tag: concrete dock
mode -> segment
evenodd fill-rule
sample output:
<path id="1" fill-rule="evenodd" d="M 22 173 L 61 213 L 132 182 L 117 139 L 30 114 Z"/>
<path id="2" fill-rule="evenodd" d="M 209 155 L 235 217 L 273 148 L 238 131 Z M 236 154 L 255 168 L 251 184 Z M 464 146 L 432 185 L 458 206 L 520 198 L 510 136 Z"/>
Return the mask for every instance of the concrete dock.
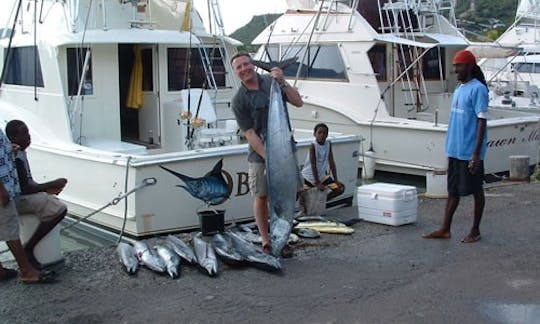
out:
<path id="1" fill-rule="evenodd" d="M 327 234 L 318 239 L 304 239 L 295 246 L 295 257 L 283 261 L 283 274 L 271 274 L 252 268 L 232 268 L 221 264 L 221 274 L 215 278 L 207 277 L 195 268 L 183 266 L 181 277 L 177 281 L 142 268 L 136 277 L 130 277 L 123 272 L 113 246 L 66 253 L 66 263 L 58 268 L 59 278 L 57 283 L 45 285 L 25 285 L 15 280 L 0 283 L 0 323 L 398 323 L 540 323 L 540 183 L 509 183 L 499 182 L 486 188 L 486 207 L 481 227 L 482 241 L 472 244 L 464 244 L 459 241 L 467 234 L 472 222 L 472 197 L 463 198 L 455 216 L 451 240 L 425 240 L 420 235 L 435 229 L 441 224 L 445 200 L 419 197 L 418 219 L 414 224 L 394 227 L 360 221 L 354 225 L 355 234 L 343 236 Z M 331 211 L 335 217 L 350 218 L 358 215 L 354 207 Z"/>

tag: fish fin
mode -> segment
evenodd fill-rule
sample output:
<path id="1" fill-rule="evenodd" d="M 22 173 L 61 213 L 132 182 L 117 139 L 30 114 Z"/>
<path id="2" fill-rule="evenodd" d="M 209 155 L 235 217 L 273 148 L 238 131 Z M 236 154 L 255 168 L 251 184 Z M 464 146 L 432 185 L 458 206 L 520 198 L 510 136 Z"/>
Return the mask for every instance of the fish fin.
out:
<path id="1" fill-rule="evenodd" d="M 165 167 L 161 165 L 159 165 L 159 167 L 170 173 L 174 175 L 180 179 L 184 181 L 187 181 L 194 180 L 194 178 L 188 176 L 174 171 Z"/>
<path id="2" fill-rule="evenodd" d="M 277 67 L 278 67 L 283 70 L 284 69 L 297 62 L 298 58 L 299 57 L 294 57 L 281 61 L 275 61 L 265 62 L 257 60 L 252 60 L 252 64 L 268 72 L 270 72 L 272 68 Z"/>
<path id="3" fill-rule="evenodd" d="M 205 175 L 205 177 L 212 176 L 217 177 L 221 179 L 223 179 L 222 171 L 223 159 L 220 159 L 214 166 L 212 170 Z"/>

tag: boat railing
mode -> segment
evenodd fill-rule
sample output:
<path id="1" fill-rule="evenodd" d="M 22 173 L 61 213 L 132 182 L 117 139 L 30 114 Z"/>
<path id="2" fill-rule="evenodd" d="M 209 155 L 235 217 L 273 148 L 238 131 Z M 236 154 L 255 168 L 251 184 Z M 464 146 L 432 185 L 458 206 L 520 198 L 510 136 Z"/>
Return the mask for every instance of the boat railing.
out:
<path id="1" fill-rule="evenodd" d="M 218 39 L 219 39 L 221 45 L 222 57 L 227 70 L 228 71 L 233 71 L 231 62 L 230 61 L 230 54 L 226 43 L 224 38 L 226 34 L 225 33 L 221 12 L 218 0 L 210 0 L 210 5 L 213 16 L 214 21 L 219 30 L 219 35 Z M 235 90 L 238 86 L 236 78 L 230 78 L 230 82 Z"/>
<path id="2" fill-rule="evenodd" d="M 410 32 L 425 33 L 436 24 L 439 30 L 441 29 L 441 17 L 445 17 L 453 26 L 456 26 L 455 7 L 455 0 L 401 0 L 397 1 L 387 0 L 377 0 L 379 9 L 379 17 L 381 25 L 381 33 L 392 33 L 397 34 Z"/>

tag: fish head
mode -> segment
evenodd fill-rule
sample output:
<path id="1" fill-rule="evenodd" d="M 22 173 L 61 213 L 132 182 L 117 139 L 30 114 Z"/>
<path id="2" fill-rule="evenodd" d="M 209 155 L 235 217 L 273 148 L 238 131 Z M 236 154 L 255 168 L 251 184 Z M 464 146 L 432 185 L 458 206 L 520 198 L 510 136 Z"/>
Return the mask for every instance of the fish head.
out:
<path id="1" fill-rule="evenodd" d="M 288 241 L 290 233 L 292 228 L 292 224 L 286 220 L 282 218 L 276 216 L 271 218 L 270 229 L 270 236 L 272 247 L 272 254 L 277 257 L 279 257 L 283 248 L 284 248 Z"/>

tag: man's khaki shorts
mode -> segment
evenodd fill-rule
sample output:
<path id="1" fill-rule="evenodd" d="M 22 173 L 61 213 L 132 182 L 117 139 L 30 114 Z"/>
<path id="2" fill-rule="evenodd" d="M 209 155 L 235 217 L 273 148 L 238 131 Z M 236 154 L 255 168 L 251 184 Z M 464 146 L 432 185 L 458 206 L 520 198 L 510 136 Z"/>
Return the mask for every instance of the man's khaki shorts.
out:
<path id="1" fill-rule="evenodd" d="M 248 182 L 250 191 L 253 196 L 258 197 L 267 197 L 267 187 L 266 170 L 265 163 L 258 163 L 250 162 L 248 170 Z"/>
<path id="2" fill-rule="evenodd" d="M 15 203 L 12 198 L 6 206 L 0 205 L 0 241 L 11 241 L 19 239 L 19 219 Z"/>
<path id="3" fill-rule="evenodd" d="M 43 192 L 24 195 L 19 196 L 15 201 L 17 210 L 19 214 L 35 214 L 40 221 L 45 222 L 52 220 L 67 209 L 66 205 L 62 202 L 54 195 Z"/>

